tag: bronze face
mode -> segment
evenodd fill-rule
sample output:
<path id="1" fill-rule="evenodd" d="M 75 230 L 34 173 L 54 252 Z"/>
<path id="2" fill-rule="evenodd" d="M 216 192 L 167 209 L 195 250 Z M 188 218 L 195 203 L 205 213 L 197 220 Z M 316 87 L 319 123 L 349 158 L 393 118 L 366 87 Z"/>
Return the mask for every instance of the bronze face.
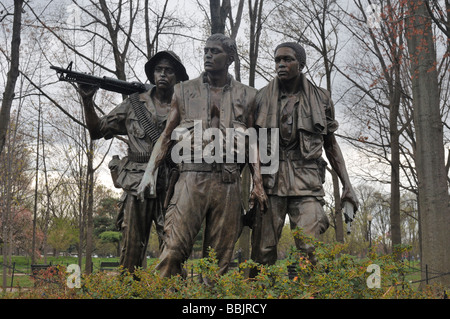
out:
<path id="1" fill-rule="evenodd" d="M 276 72 L 278 76 L 281 81 L 288 81 L 298 76 L 300 72 L 299 62 L 296 58 L 295 52 L 292 48 L 286 47 L 281 47 L 276 51 L 275 56 Z"/>
<path id="2" fill-rule="evenodd" d="M 215 72 L 219 71 L 226 70 L 231 63 L 232 57 L 229 56 L 224 49 L 220 41 L 207 41 L 204 48 L 204 67 L 206 72 Z"/>
<path id="3" fill-rule="evenodd" d="M 161 59 L 156 65 L 154 69 L 154 75 L 155 85 L 160 89 L 170 89 L 176 84 L 177 80 L 175 71 L 171 62 L 167 59 Z"/>

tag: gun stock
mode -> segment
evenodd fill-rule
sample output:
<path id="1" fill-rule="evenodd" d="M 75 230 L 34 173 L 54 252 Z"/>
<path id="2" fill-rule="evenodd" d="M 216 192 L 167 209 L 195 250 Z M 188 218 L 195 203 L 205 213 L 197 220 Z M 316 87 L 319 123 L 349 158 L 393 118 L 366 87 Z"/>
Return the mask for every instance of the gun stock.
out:
<path id="1" fill-rule="evenodd" d="M 71 82 L 72 83 L 91 85 L 106 90 L 128 95 L 135 93 L 142 93 L 148 90 L 151 86 L 138 82 L 129 82 L 104 76 L 105 77 L 99 77 L 75 71 L 72 71 L 72 66 L 73 62 L 70 62 L 67 68 L 63 68 L 54 66 L 50 66 L 51 69 L 55 70 L 58 76 L 59 81 Z"/>

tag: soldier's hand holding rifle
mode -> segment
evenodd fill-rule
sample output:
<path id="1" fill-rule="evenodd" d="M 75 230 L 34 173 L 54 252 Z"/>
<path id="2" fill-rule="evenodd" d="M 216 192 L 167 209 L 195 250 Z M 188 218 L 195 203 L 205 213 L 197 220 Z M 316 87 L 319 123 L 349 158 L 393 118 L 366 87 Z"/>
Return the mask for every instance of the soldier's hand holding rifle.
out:
<path id="1" fill-rule="evenodd" d="M 100 87 L 92 85 L 86 84 L 80 84 L 77 86 L 77 90 L 81 97 L 85 100 L 92 99 L 95 94 L 99 88 Z"/>

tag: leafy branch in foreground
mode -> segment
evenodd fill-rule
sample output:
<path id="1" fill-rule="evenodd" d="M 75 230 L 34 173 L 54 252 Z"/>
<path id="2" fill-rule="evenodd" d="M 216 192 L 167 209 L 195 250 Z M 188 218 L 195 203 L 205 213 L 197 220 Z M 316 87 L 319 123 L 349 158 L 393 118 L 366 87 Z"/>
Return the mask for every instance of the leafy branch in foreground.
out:
<path id="1" fill-rule="evenodd" d="M 211 298 L 254 299 L 357 299 L 379 298 L 380 299 L 441 298 L 442 287 L 430 285 L 424 290 L 417 290 L 407 278 L 412 273 L 409 265 L 397 259 L 398 254 L 407 251 L 409 247 L 398 247 L 394 253 L 387 255 L 378 255 L 373 248 L 367 258 L 362 259 L 343 253 L 347 245 L 338 243 L 325 244 L 305 235 L 302 231 L 297 229 L 293 233 L 295 238 L 316 246 L 317 264 L 311 263 L 305 254 L 292 247 L 287 259 L 278 261 L 275 265 L 267 266 L 258 264 L 251 260 L 241 263 L 238 269 L 232 269 L 224 275 L 220 275 L 216 254 L 212 249 L 207 257 L 194 261 L 192 265 L 194 276 L 161 278 L 155 269 L 156 261 L 150 264 L 147 269 L 137 269 L 133 275 L 122 269 L 115 273 L 99 272 L 81 277 L 82 287 L 78 289 L 68 289 L 60 275 L 56 279 L 61 283 L 57 286 L 54 281 L 48 285 L 40 285 L 38 289 L 19 293 L 19 298 L 136 299 L 206 299 Z M 372 273 L 368 271 L 368 267 L 373 264 L 380 267 L 380 288 L 369 288 L 367 282 Z M 255 278 L 245 278 L 244 270 L 257 267 L 258 272 Z M 65 273 L 62 268 L 58 274 Z"/>

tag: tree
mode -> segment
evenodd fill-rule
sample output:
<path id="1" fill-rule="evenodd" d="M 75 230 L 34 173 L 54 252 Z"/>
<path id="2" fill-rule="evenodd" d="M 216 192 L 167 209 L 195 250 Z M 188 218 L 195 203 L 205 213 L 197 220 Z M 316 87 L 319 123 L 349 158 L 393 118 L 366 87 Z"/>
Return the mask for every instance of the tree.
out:
<path id="1" fill-rule="evenodd" d="M 26 136 L 22 130 L 19 122 L 20 114 L 19 109 L 15 115 L 14 121 L 10 121 L 6 136 L 6 143 L 4 147 L 4 151 L 0 154 L 0 202 L 1 232 L 0 236 L 4 245 L 2 250 L 4 263 L 10 264 L 13 245 L 14 222 L 17 214 L 21 214 L 26 207 L 30 184 L 32 178 L 29 173 L 30 169 L 30 153 L 27 148 L 28 142 Z M 6 273 L 7 267 L 3 267 L 3 287 L 6 287 Z"/>
<path id="2" fill-rule="evenodd" d="M 403 241 L 405 245 L 409 245 L 411 247 L 411 251 L 409 252 L 409 256 L 419 256 L 420 254 L 419 229 L 418 225 L 419 225 L 417 205 L 417 196 L 408 191 L 407 193 L 403 194 L 403 198 L 401 210 L 403 218 L 402 219 L 402 231 L 404 240 Z"/>
<path id="3" fill-rule="evenodd" d="M 120 256 L 120 241 L 122 237 L 120 232 L 118 232 L 116 226 L 116 222 L 117 216 L 119 212 L 119 208 L 117 204 L 119 200 L 118 198 L 112 196 L 111 192 L 106 191 L 103 187 L 96 187 L 95 192 L 97 194 L 99 194 L 99 198 L 98 202 L 95 206 L 95 214 L 93 219 L 94 223 L 94 229 L 93 231 L 94 237 L 100 239 L 102 243 L 111 243 L 115 245 L 116 249 L 116 256 Z M 96 250 L 100 247 L 96 246 Z"/>
<path id="4" fill-rule="evenodd" d="M 132 44 L 131 34 L 132 34 L 137 15 L 140 10 L 139 5 L 135 6 L 133 0 L 125 5 L 121 3 L 112 5 L 104 1 L 90 1 L 90 5 L 82 6 L 74 0 L 71 6 L 73 13 L 73 24 L 71 20 L 67 30 L 65 22 L 57 20 L 63 27 L 64 32 L 58 33 L 61 29 L 49 27 L 44 18 L 39 15 L 30 7 L 31 11 L 41 25 L 53 35 L 76 56 L 89 62 L 93 71 L 97 67 L 114 73 L 118 79 L 126 80 L 127 76 L 125 69 L 127 64 L 130 60 L 129 56 L 129 49 Z M 74 172 L 73 177 L 78 175 L 79 205 L 78 203 L 80 232 L 79 249 L 79 262 L 81 266 L 83 242 L 84 238 L 86 243 L 86 272 L 90 272 L 92 265 L 91 257 L 93 249 L 93 219 L 94 175 L 103 161 L 102 159 L 97 167 L 94 165 L 95 151 L 98 145 L 88 137 L 86 132 L 74 135 L 78 137 L 72 140 L 81 147 L 79 154 L 84 154 L 86 161 L 85 166 L 81 158 L 73 162 L 81 164 Z M 98 52 L 102 52 L 104 48 L 112 53 L 115 69 L 110 69 L 107 62 L 103 56 L 97 56 Z M 70 28 L 75 31 L 81 29 L 81 23 L 87 19 L 89 27 L 83 29 L 82 33 L 70 39 Z M 84 47 L 77 42 L 83 38 L 88 38 L 92 49 L 92 55 L 88 54 Z M 76 118 L 72 114 L 79 114 L 79 112 L 72 113 L 63 111 L 78 123 L 84 123 Z M 74 99 L 77 103 L 81 104 L 79 100 Z M 99 46 L 102 50 L 96 50 Z"/>
<path id="5" fill-rule="evenodd" d="M 99 202 L 97 203 L 95 208 L 94 225 L 94 235 L 98 237 L 100 233 L 107 231 L 114 231 L 116 228 L 116 220 L 119 210 L 118 203 L 119 199 L 109 194 L 102 191 L 102 188 L 96 187 L 95 191 L 100 194 Z"/>
<path id="6" fill-rule="evenodd" d="M 48 243 L 58 252 L 63 252 L 68 250 L 70 246 L 77 244 L 79 239 L 78 234 L 78 229 L 73 225 L 72 221 L 66 218 L 55 218 L 51 227 L 50 228 L 48 238 Z"/>
<path id="7" fill-rule="evenodd" d="M 424 0 L 425 4 L 427 8 L 429 14 L 433 21 L 442 32 L 446 35 L 449 40 L 450 38 L 450 2 L 445 0 L 445 6 L 441 5 L 438 0 Z M 450 49 L 450 41 L 447 48 Z"/>
<path id="8" fill-rule="evenodd" d="M 360 204 L 358 215 L 359 218 L 355 220 L 352 226 L 352 232 L 347 240 L 350 252 L 354 254 L 360 253 L 360 254 L 366 251 L 369 243 L 369 231 L 368 215 L 370 214 L 376 218 L 375 214 L 382 210 L 380 209 L 387 204 L 379 200 L 384 197 L 379 190 L 367 185 L 362 185 L 355 188 Z M 371 233 L 374 235 L 375 231 Z"/>
<path id="9" fill-rule="evenodd" d="M 14 0 L 13 27 L 11 45 L 11 51 L 9 55 L 5 52 L 4 48 L 0 49 L 7 58 L 10 64 L 8 73 L 0 111 L 0 155 L 2 154 L 6 141 L 10 119 L 11 108 L 13 103 L 15 87 L 19 73 L 20 50 L 21 36 L 22 15 L 24 0 Z M 2 210 L 2 236 L 4 244 L 3 251 L 3 259 L 5 263 L 8 255 L 7 243 L 9 242 L 8 235 L 10 215 L 12 207 L 11 206 L 11 180 L 10 175 L 12 174 L 11 165 L 11 160 L 9 160 L 7 175 L 8 176 L 6 185 L 6 202 L 5 209 Z M 3 4 L 3 9 L 0 14 L 5 14 L 0 17 L 0 21 L 3 21 L 10 14 L 5 6 Z M 4 290 L 6 286 L 6 267 L 3 267 L 3 272 L 2 276 Z"/>
<path id="10" fill-rule="evenodd" d="M 418 199 L 422 256 L 421 261 L 423 271 L 426 265 L 434 272 L 441 274 L 450 272 L 450 231 L 450 216 L 448 186 L 444 155 L 443 138 L 443 127 L 440 115 L 440 94 L 438 84 L 438 79 L 436 55 L 433 39 L 433 32 L 429 13 L 423 1 L 414 1 L 408 0 L 407 5 L 408 12 L 407 17 L 407 43 L 410 54 L 410 65 L 411 69 L 414 112 L 414 123 L 417 141 L 416 164 L 418 180 L 418 189 L 419 195 Z M 446 275 L 435 279 L 446 287 L 450 287 L 450 276 Z M 421 276 L 425 276 L 424 270 Z"/>
<path id="11" fill-rule="evenodd" d="M 221 5 L 219 0 L 210 0 L 210 8 L 211 20 L 210 18 L 211 26 L 211 34 L 220 33 L 225 34 L 225 27 L 226 19 L 231 9 L 230 0 L 223 0 Z"/>
<path id="12" fill-rule="evenodd" d="M 254 87 L 255 85 L 256 67 L 258 59 L 259 49 L 259 45 L 262 28 L 263 18 L 263 0 L 255 0 L 253 4 L 251 0 L 248 1 L 248 6 L 250 22 L 250 32 L 249 36 L 250 40 L 249 47 L 249 86 Z"/>
<path id="13" fill-rule="evenodd" d="M 11 236 L 13 248 L 17 251 L 31 256 L 36 255 L 40 252 L 40 249 L 34 249 L 31 245 L 31 241 L 33 221 L 33 214 L 27 208 L 16 207 L 10 225 L 11 229 Z M 35 237 L 38 244 L 37 247 L 42 247 L 44 236 L 43 232 L 39 229 L 37 229 Z"/>
<path id="14" fill-rule="evenodd" d="M 19 67 L 20 45 L 21 39 L 20 35 L 21 31 L 23 6 L 24 0 L 14 0 L 14 14 L 13 27 L 11 43 L 11 51 L 9 56 L 10 64 L 9 73 L 8 71 L 7 79 L 0 112 L 0 154 L 2 153 L 5 142 L 7 129 L 10 121 L 10 111 L 14 96 L 14 92 L 17 79 L 19 75 Z M 0 20 L 4 20 L 9 13 L 7 11 L 3 17 L 0 16 Z M 3 14 L 3 9 L 0 14 Z"/>
<path id="15" fill-rule="evenodd" d="M 114 231 L 105 231 L 99 235 L 99 238 L 104 242 L 106 242 L 115 244 L 116 248 L 116 255 L 119 256 L 120 256 L 120 243 L 122 238 L 122 234 L 120 232 Z"/>
<path id="16" fill-rule="evenodd" d="M 344 24 L 358 43 L 357 51 L 353 55 L 360 57 L 357 62 L 348 60 L 348 64 L 344 69 L 335 64 L 336 69 L 350 81 L 353 88 L 351 98 L 352 114 L 352 128 L 359 128 L 361 132 L 367 132 L 357 137 L 357 131 L 346 135 L 355 136 L 354 140 L 347 138 L 350 142 L 364 153 L 372 157 L 377 157 L 390 167 L 389 182 L 391 187 L 390 212 L 392 242 L 395 246 L 401 244 L 400 217 L 400 152 L 401 147 L 400 138 L 403 131 L 410 127 L 411 121 L 401 119 L 401 103 L 408 99 L 403 78 L 405 74 L 402 70 L 404 63 L 405 50 L 404 45 L 403 6 L 401 1 L 392 1 L 388 0 L 376 5 L 365 6 L 359 1 L 353 1 L 357 9 L 357 14 L 348 12 L 350 23 Z M 373 134 L 373 139 L 369 139 L 370 134 Z M 351 74 L 346 70 L 352 70 Z"/>

